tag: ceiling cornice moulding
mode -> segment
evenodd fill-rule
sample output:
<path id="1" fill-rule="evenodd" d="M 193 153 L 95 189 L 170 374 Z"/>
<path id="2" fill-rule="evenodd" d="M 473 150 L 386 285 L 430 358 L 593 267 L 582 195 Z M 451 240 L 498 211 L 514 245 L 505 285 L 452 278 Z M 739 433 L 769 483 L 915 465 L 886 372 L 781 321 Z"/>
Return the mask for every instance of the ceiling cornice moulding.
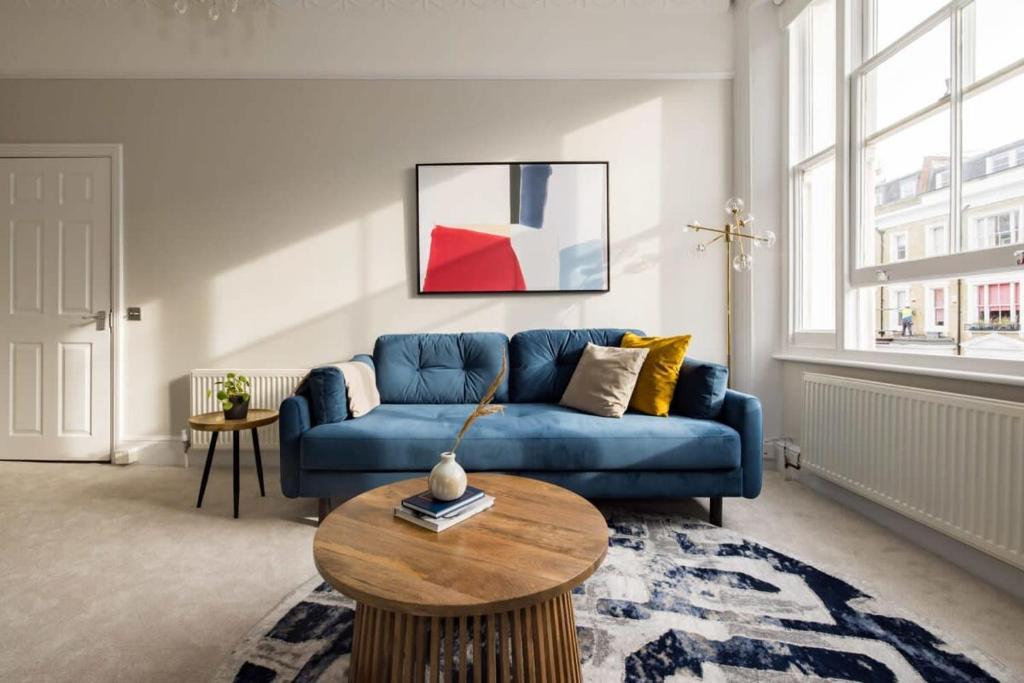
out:
<path id="1" fill-rule="evenodd" d="M 268 10 L 380 10 L 385 11 L 416 10 L 420 11 L 497 10 L 624 10 L 702 14 L 728 12 L 731 0 L 238 0 L 238 12 Z M 173 14 L 173 0 L 0 0 L 0 7 L 27 10 L 50 10 L 75 9 L 114 10 L 124 8 L 144 7 Z"/>

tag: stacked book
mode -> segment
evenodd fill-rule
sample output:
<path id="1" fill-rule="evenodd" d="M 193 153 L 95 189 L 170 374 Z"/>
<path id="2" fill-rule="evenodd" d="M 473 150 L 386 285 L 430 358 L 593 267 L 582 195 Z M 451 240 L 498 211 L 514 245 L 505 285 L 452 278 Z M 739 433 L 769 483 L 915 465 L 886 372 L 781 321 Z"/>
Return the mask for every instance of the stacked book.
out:
<path id="1" fill-rule="evenodd" d="M 494 498 L 473 487 L 467 487 L 465 493 L 457 499 L 449 501 L 442 501 L 435 499 L 428 490 L 405 499 L 394 510 L 395 516 L 435 532 L 441 532 L 491 507 L 494 503 Z"/>

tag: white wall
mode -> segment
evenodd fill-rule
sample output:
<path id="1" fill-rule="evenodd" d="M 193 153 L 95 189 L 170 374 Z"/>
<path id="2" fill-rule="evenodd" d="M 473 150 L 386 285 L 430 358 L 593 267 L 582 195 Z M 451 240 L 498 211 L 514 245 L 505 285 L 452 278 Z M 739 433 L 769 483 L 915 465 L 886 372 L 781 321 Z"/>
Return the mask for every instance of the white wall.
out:
<path id="1" fill-rule="evenodd" d="M 240 77 L 244 78 L 375 77 L 498 77 L 575 78 L 640 77 L 731 72 L 732 68 L 732 22 L 728 0 L 277 0 L 244 2 L 241 11 L 212 23 L 201 11 L 178 17 L 171 9 L 172 0 L 0 0 L 0 77 Z"/>
<path id="2" fill-rule="evenodd" d="M 694 333 L 693 356 L 723 361 L 722 291 L 706 283 L 720 281 L 722 262 L 695 256 L 693 236 L 678 229 L 685 220 L 719 214 L 732 186 L 731 82 L 727 81 L 538 81 L 0 80 L 0 142 L 119 142 L 125 149 L 125 304 L 142 306 L 142 322 L 126 323 L 125 436 L 152 440 L 179 434 L 188 412 L 187 372 L 198 367 L 303 367 L 369 351 L 378 334 L 403 331 L 518 330 L 537 327 L 637 326 L 652 334 Z M 611 293 L 596 295 L 416 296 L 413 165 L 418 162 L 516 160 L 609 160 L 612 252 Z"/>
<path id="3" fill-rule="evenodd" d="M 783 413 L 781 363 L 772 359 L 781 338 L 782 312 L 783 253 L 787 247 L 784 208 L 785 177 L 783 167 L 784 74 L 785 34 L 779 29 L 778 10 L 770 0 L 739 0 L 735 8 L 735 71 L 734 90 L 735 112 L 734 191 L 746 200 L 748 209 L 755 217 L 753 228 L 756 232 L 772 230 L 780 239 L 774 249 L 754 249 L 754 267 L 749 273 L 737 276 L 736 329 L 734 375 L 737 388 L 760 396 L 763 405 L 766 439 L 781 436 Z"/>

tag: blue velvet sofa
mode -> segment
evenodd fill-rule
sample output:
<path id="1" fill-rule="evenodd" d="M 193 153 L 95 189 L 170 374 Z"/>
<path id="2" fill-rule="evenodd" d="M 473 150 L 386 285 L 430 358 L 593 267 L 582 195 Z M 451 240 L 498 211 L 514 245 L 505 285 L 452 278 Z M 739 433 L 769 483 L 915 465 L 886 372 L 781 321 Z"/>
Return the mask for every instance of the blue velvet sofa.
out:
<path id="1" fill-rule="evenodd" d="M 711 497 L 711 522 L 721 525 L 722 497 L 757 497 L 762 486 L 762 417 L 759 399 L 725 388 L 725 367 L 687 359 L 681 372 L 670 417 L 657 417 L 629 412 L 620 419 L 593 416 L 557 405 L 587 342 L 617 347 L 625 329 L 590 329 L 586 330 L 532 330 L 509 337 L 498 333 L 388 335 L 378 338 L 372 355 L 355 358 L 374 367 L 382 404 L 365 416 L 317 425 L 308 393 L 287 398 L 280 407 L 281 490 L 288 497 L 319 497 L 321 518 L 329 511 L 331 498 L 343 500 L 380 485 L 428 473 L 441 452 L 448 450 L 459 427 L 500 369 L 502 354 L 507 354 L 509 371 L 494 400 L 506 407 L 504 413 L 477 420 L 456 454 L 466 471 L 499 471 L 546 480 L 593 499 L 626 498 L 634 499 Z"/>

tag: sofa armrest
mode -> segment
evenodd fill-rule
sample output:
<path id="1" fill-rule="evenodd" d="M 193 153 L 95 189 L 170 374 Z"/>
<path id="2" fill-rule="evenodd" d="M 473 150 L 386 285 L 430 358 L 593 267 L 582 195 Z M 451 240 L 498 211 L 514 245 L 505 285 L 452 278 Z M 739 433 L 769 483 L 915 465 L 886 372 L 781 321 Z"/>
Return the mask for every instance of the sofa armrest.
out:
<path id="1" fill-rule="evenodd" d="M 300 443 L 302 435 L 311 428 L 310 415 L 308 402 L 305 396 L 296 396 L 287 397 L 280 406 L 279 436 L 280 446 L 280 476 L 282 493 L 286 496 L 294 498 L 300 495 L 299 485 L 300 473 Z"/>
<path id="2" fill-rule="evenodd" d="M 734 429 L 739 433 L 741 442 L 741 462 L 743 481 L 743 496 L 747 498 L 756 498 L 761 491 L 763 475 L 763 425 L 761 404 L 759 398 L 728 389 L 718 421 Z"/>
<path id="3" fill-rule="evenodd" d="M 351 360 L 361 362 L 369 366 L 370 368 L 375 370 L 375 363 L 373 359 L 372 355 L 366 354 L 355 354 Z"/>

